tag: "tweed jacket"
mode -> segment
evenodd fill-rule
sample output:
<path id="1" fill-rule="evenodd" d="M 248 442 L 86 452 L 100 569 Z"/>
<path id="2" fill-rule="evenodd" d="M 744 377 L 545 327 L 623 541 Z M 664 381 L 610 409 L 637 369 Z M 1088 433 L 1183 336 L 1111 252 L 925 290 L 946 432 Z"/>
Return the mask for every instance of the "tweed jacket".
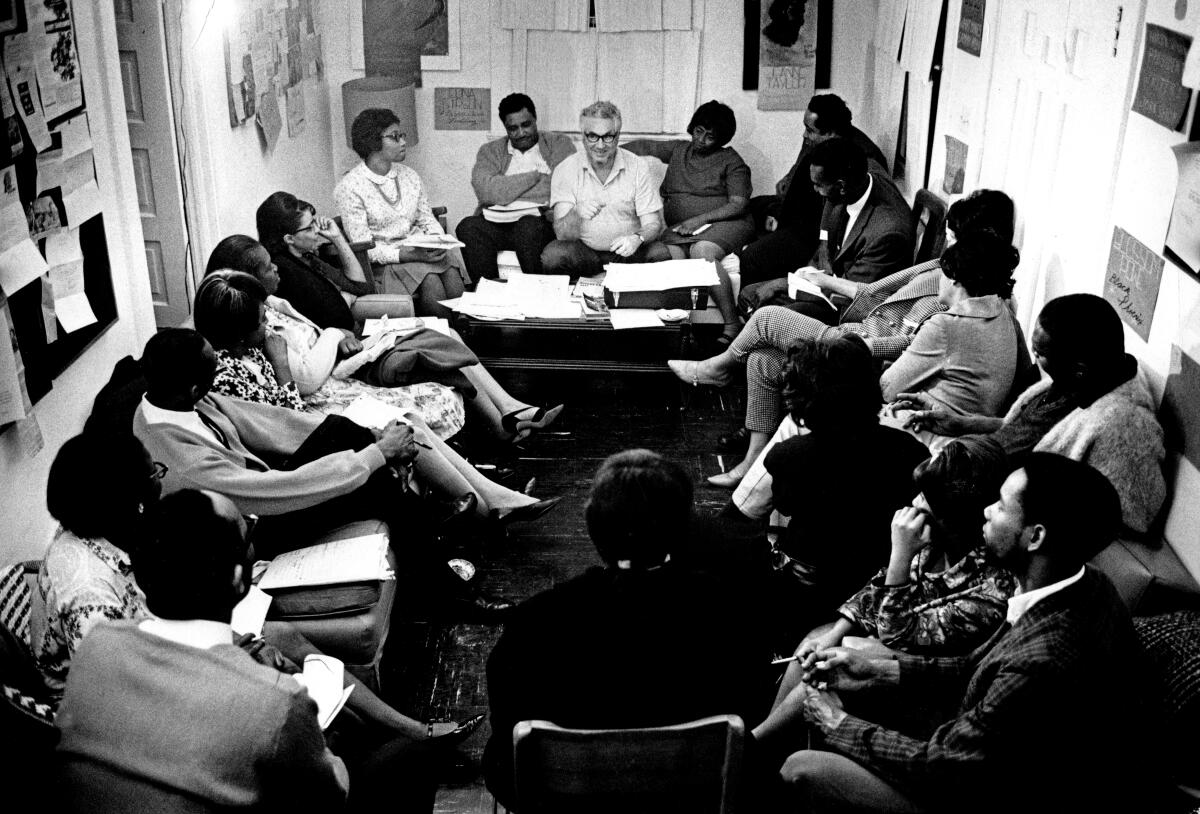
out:
<path id="1" fill-rule="evenodd" d="M 273 470 L 263 456 L 277 460 L 293 454 L 310 434 L 325 420 L 325 416 L 270 405 L 258 404 L 209 393 L 195 407 L 222 430 L 228 445 L 222 444 L 213 433 L 148 418 L 144 399 L 134 414 L 133 431 L 154 459 L 170 468 L 162 483 L 166 492 L 189 488 L 214 490 L 231 498 L 243 514 L 276 515 L 314 506 L 357 489 L 386 462 L 378 446 L 371 444 L 359 451 L 337 452 L 291 470 Z"/>
<path id="2" fill-rule="evenodd" d="M 911 208 L 887 175 L 872 173 L 873 181 L 870 193 L 863 208 L 849 230 L 844 236 L 837 254 L 830 258 L 831 271 L 836 276 L 857 282 L 869 283 L 911 266 L 914 253 L 914 227 Z M 845 218 L 846 204 L 832 204 L 826 201 L 822 216 L 822 228 L 832 229 L 834 224 Z"/>
<path id="3" fill-rule="evenodd" d="M 929 317 L 946 310 L 946 306 L 938 301 L 940 274 L 940 259 L 933 259 L 894 273 L 861 288 L 842 315 L 838 329 L 859 334 L 866 342 L 874 357 L 881 360 L 896 360 L 911 343 L 916 332 Z"/>
<path id="4" fill-rule="evenodd" d="M 828 748 L 850 757 L 934 810 L 961 810 L 968 799 L 971 811 L 1134 811 L 1132 783 L 1146 783 L 1135 766 L 1150 746 L 1137 737 L 1142 696 L 1138 672 L 1142 664 L 1129 615 L 1107 577 L 1089 567 L 1082 579 L 1035 604 L 1013 625 L 1004 624 L 990 640 L 966 658 L 928 659 L 901 654 L 899 696 L 910 696 L 913 692 L 940 695 L 962 692 L 964 678 L 968 679 L 957 716 L 938 727 L 928 740 L 916 739 L 850 716 L 824 738 Z"/>
<path id="5" fill-rule="evenodd" d="M 508 138 L 504 137 L 487 142 L 479 148 L 471 177 L 471 183 L 479 202 L 476 214 L 485 206 L 507 205 L 518 199 L 548 202 L 550 195 L 550 176 L 535 172 L 505 175 L 512 157 L 507 150 Z M 563 160 L 576 152 L 576 147 L 567 135 L 550 131 L 540 131 L 537 146 L 551 171 Z"/>

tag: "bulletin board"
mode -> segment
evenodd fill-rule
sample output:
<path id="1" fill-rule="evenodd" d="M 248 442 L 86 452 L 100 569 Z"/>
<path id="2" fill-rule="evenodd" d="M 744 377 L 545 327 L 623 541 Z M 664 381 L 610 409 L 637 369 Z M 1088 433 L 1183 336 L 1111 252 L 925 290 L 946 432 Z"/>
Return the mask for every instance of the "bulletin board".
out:
<path id="1" fill-rule="evenodd" d="M 33 405 L 53 388 L 53 383 L 117 318 L 109 255 L 95 174 L 90 131 L 75 45 L 75 33 L 70 3 L 16 2 L 22 18 L 0 37 L 4 69 L 0 81 L 0 289 L 0 329 L 8 328 L 8 344 L 0 332 L 0 427 L 31 416 Z"/>

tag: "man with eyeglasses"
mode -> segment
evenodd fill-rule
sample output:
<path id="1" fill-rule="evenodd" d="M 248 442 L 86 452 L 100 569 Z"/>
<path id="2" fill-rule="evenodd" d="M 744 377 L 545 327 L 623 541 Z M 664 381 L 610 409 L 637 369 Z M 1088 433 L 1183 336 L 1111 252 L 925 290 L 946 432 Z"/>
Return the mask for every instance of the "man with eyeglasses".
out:
<path id="1" fill-rule="evenodd" d="M 470 180 L 480 203 L 475 214 L 463 219 L 456 228 L 456 235 L 465 245 L 461 253 L 473 279 L 498 278 L 497 252 L 507 249 L 515 250 L 521 269 L 527 273 L 541 273 L 541 251 L 555 236 L 550 220 L 549 202 L 551 172 L 564 160 L 576 152 L 571 139 L 566 134 L 551 132 L 539 133 L 536 106 L 526 94 L 514 93 L 503 98 L 499 105 L 499 115 L 507 137 L 487 142 L 479 148 Z"/>
<path id="2" fill-rule="evenodd" d="M 541 260 L 544 273 L 568 274 L 574 277 L 598 275 L 609 262 L 638 263 L 647 261 L 658 237 L 663 231 L 663 204 L 650 173 L 642 159 L 618 146 L 622 121 L 620 111 L 611 102 L 599 101 L 583 109 L 580 119 L 584 150 L 565 159 L 553 172 L 550 197 L 556 238 L 542 251 Z"/>

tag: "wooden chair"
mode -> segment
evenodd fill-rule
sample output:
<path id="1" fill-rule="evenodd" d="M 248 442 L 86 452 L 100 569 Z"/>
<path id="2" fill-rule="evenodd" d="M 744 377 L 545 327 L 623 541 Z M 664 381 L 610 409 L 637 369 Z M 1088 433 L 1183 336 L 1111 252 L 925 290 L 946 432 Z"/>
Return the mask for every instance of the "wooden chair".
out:
<path id="1" fill-rule="evenodd" d="M 624 814 L 677 811 L 692 814 L 736 812 L 745 735 L 743 721 L 736 715 L 720 715 L 673 726 L 639 729 L 585 730 L 562 728 L 545 721 L 522 721 L 513 728 L 515 792 L 519 814 L 617 812 Z"/>
<path id="2" fill-rule="evenodd" d="M 927 189 L 917 191 L 913 207 L 913 213 L 916 226 L 915 254 L 914 263 L 919 264 L 940 256 L 945 244 L 945 225 L 947 206 L 944 201 Z"/>

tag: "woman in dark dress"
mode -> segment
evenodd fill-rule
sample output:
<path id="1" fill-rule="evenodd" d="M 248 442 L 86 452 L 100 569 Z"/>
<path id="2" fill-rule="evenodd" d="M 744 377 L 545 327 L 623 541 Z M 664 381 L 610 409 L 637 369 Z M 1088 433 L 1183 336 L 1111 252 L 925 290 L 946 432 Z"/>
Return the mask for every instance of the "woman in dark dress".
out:
<path id="1" fill-rule="evenodd" d="M 669 229 L 660 238 L 671 255 L 649 258 L 655 260 L 691 258 L 715 261 L 721 283 L 709 290 L 726 323 L 723 339 L 727 341 L 737 335 L 739 325 L 728 275 L 719 260 L 754 239 L 754 225 L 748 208 L 752 190 L 750 170 L 736 150 L 726 146 L 736 132 L 736 119 L 730 107 L 716 101 L 709 101 L 698 107 L 687 127 L 691 140 L 633 140 L 623 146 L 635 154 L 655 157 L 668 165 L 660 191 L 664 200 L 664 216 Z"/>

